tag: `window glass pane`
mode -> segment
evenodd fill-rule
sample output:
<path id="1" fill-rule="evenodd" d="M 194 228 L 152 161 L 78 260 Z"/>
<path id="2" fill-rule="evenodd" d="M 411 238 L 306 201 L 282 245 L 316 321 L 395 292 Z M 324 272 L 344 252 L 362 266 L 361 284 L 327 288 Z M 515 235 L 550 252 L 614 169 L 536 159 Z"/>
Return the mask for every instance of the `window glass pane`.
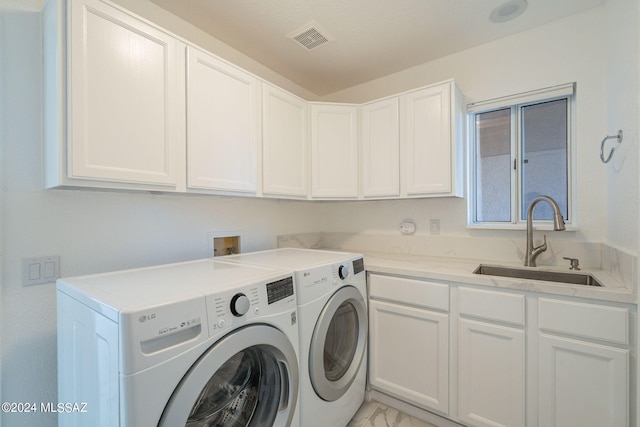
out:
<path id="1" fill-rule="evenodd" d="M 567 126 L 567 98 L 553 101 L 521 107 L 522 121 L 522 150 L 523 154 L 522 183 L 522 220 L 526 220 L 528 206 L 532 200 L 541 195 L 547 195 L 557 201 L 564 218 L 568 219 L 568 192 L 567 141 L 568 137 Z M 540 219 L 549 220 L 553 219 L 553 211 L 549 204 L 544 202 L 536 205 L 534 212 L 533 219 Z"/>
<path id="2" fill-rule="evenodd" d="M 477 184 L 476 199 L 476 222 L 511 222 L 511 109 L 507 108 L 476 114 L 476 145 L 477 151 L 476 180 Z"/>

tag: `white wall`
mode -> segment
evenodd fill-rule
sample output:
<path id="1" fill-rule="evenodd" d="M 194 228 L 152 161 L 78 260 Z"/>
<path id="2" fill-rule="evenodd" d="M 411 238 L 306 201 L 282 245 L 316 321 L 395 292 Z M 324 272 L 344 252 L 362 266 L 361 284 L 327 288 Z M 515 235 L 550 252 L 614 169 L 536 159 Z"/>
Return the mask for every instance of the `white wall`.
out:
<path id="1" fill-rule="evenodd" d="M 56 402 L 56 318 L 55 285 L 22 286 L 21 259 L 34 256 L 60 255 L 61 275 L 67 276 L 208 257 L 207 232 L 242 229 L 244 238 L 241 243 L 244 250 L 275 248 L 279 234 L 317 231 L 320 227 L 320 210 L 310 202 L 205 196 L 157 195 L 145 193 L 121 193 L 61 190 L 42 190 L 41 145 L 41 59 L 40 18 L 37 12 L 16 12 L 6 19 L 2 34 L 4 100 L 8 107 L 3 116 L 5 125 L 0 153 L 2 182 L 1 193 L 2 268 L 0 317 L 1 333 L 2 402 Z M 1 423 L 5 426 L 56 426 L 56 417 L 51 414 L 2 414 Z"/>
<path id="2" fill-rule="evenodd" d="M 577 132 L 578 180 L 577 187 L 579 232 L 551 233 L 549 239 L 572 239 L 581 241 L 606 242 L 613 235 L 614 229 L 608 232 L 607 207 L 609 192 L 606 169 L 599 160 L 599 142 L 609 130 L 608 116 L 607 77 L 611 67 L 607 63 L 607 24 L 608 10 L 606 5 L 551 24 L 448 56 L 329 96 L 325 100 L 362 102 L 450 78 L 455 78 L 468 102 L 483 100 L 569 82 L 577 81 Z M 419 232 L 428 233 L 429 218 L 441 219 L 441 232 L 445 235 L 524 238 L 524 231 L 504 231 L 470 230 L 466 228 L 466 202 L 462 199 L 430 199 L 394 202 L 328 203 L 323 206 L 323 231 L 349 231 L 398 233 L 399 223 L 405 218 L 411 218 L 416 222 Z M 615 244 L 633 253 L 637 253 L 637 233 L 628 238 L 615 237 Z M 625 218 L 615 218 L 623 223 L 617 227 L 630 227 L 635 230 L 637 204 Z M 623 99 L 620 108 L 636 109 L 629 99 Z M 628 142 L 630 146 L 636 144 L 637 137 L 631 135 Z M 634 0 L 618 0 L 629 4 Z"/>
<path id="3" fill-rule="evenodd" d="M 638 148 L 639 135 L 638 131 L 639 63 L 639 2 L 629 0 L 608 0 L 608 33 L 606 62 L 608 66 L 607 73 L 608 114 L 607 121 L 607 135 L 615 135 L 619 128 L 623 130 L 624 136 L 621 145 L 612 140 L 605 145 L 605 157 L 613 146 L 617 150 L 608 164 L 598 166 L 606 170 L 608 218 L 607 229 L 607 239 L 611 245 L 623 248 L 636 248 L 640 245 L 638 223 L 640 189 L 638 185 L 638 159 L 640 154 Z"/>

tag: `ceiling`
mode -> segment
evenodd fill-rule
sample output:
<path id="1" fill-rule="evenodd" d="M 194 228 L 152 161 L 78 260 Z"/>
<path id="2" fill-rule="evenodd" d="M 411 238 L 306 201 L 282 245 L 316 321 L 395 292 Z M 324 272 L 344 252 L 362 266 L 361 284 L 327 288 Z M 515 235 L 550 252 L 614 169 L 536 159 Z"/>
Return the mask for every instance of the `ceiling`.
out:
<path id="1" fill-rule="evenodd" d="M 317 95 L 322 96 L 512 34 L 572 15 L 603 4 L 607 0 L 529 0 L 528 7 L 523 14 L 507 22 L 493 23 L 488 19 L 492 10 L 505 3 L 505 0 L 187 0 L 150 0 L 156 4 L 191 23 L 246 55 Z M 291 39 L 289 35 L 312 21 L 334 40 L 309 51 Z"/>

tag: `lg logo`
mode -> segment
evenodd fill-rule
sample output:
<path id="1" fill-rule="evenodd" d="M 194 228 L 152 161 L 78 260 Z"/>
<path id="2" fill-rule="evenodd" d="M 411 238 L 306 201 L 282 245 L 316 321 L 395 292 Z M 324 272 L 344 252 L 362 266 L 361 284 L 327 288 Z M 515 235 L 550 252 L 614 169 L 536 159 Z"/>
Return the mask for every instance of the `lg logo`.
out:
<path id="1" fill-rule="evenodd" d="M 151 320 L 156 318 L 156 314 L 154 313 L 147 315 L 141 315 L 138 320 L 140 322 L 138 323 L 143 323 L 147 321 L 147 320 Z"/>

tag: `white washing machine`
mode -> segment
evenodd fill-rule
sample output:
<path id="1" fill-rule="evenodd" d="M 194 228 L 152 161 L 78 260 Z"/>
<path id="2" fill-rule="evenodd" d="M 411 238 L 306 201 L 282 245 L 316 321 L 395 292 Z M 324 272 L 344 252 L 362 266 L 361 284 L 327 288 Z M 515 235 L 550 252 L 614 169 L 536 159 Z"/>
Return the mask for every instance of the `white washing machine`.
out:
<path id="1" fill-rule="evenodd" d="M 297 406 L 299 391 L 298 332 L 296 300 L 292 272 L 281 269 L 234 264 L 208 259 L 161 266 L 58 280 L 57 285 L 58 325 L 58 401 L 78 404 L 78 411 L 59 414 L 59 426 L 151 427 L 204 426 L 245 427 L 279 427 L 300 426 Z"/>
<path id="2" fill-rule="evenodd" d="M 368 328 L 366 285 L 363 256 L 359 254 L 328 251 L 285 248 L 230 256 L 222 258 L 250 265 L 265 265 L 293 269 L 295 274 L 300 334 L 300 418 L 302 427 L 344 427 L 352 418 L 364 400 L 367 367 L 366 352 Z"/>

